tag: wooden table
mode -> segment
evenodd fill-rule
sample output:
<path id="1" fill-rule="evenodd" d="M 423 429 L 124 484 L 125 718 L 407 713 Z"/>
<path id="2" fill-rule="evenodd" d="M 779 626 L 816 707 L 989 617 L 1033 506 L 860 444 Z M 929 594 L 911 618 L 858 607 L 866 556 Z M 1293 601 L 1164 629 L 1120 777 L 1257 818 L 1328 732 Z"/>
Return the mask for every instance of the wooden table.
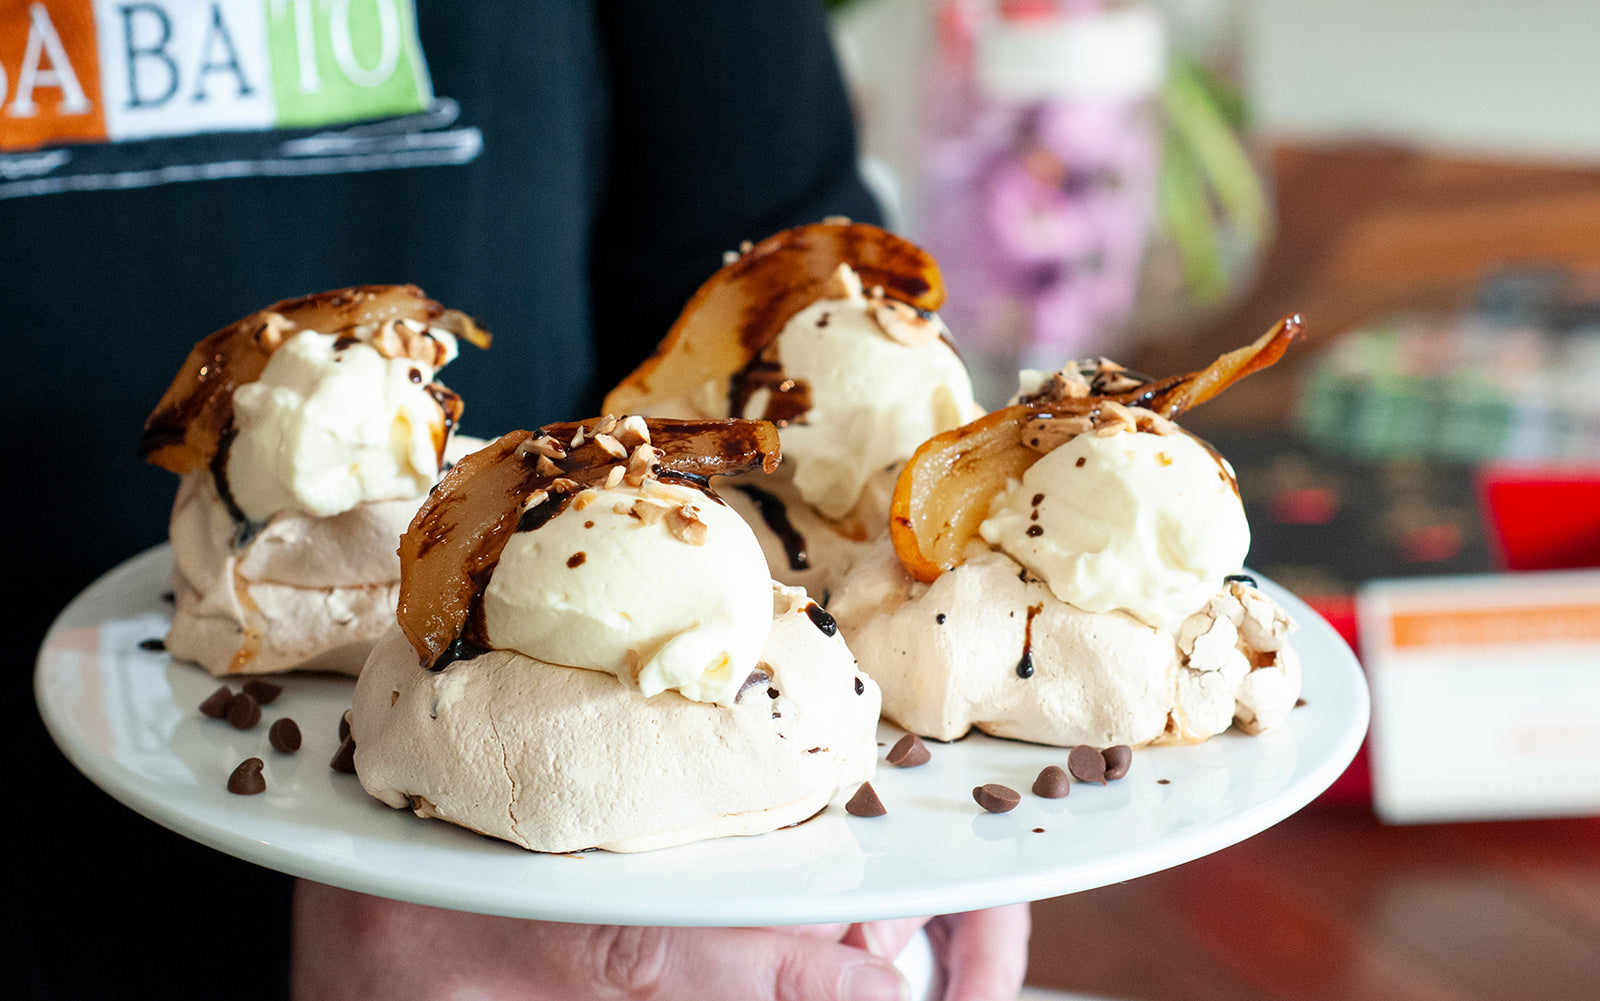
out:
<path id="1" fill-rule="evenodd" d="M 1269 831 L 1215 855 L 1166 872 L 1036 905 L 1030 984 L 1130 1001 L 1285 1001 L 1368 999 L 1475 1001 L 1600 998 L 1600 817 L 1399 827 L 1382 825 L 1363 806 L 1316 804 Z M 1135 368 L 1158 375 L 1191 369 L 1256 336 L 1286 312 L 1302 312 L 1315 345 L 1353 326 L 1407 309 L 1446 309 L 1457 305 L 1489 267 L 1511 263 L 1564 263 L 1600 269 L 1600 170 L 1472 161 L 1379 147 L 1279 148 L 1272 157 L 1280 218 L 1280 233 L 1257 284 L 1226 313 L 1183 331 L 1165 331 L 1132 358 Z M 1193 429 L 1283 427 L 1307 350 L 1298 349 L 1277 368 L 1253 377 L 1186 420 Z"/>
<path id="2" fill-rule="evenodd" d="M 1215 855 L 1146 878 L 1035 904 L 1029 983 L 1127 1001 L 1503 1001 L 1600 998 L 1600 818 L 1411 826 L 1381 826 L 1365 810 L 1313 806 L 1276 827 Z"/>

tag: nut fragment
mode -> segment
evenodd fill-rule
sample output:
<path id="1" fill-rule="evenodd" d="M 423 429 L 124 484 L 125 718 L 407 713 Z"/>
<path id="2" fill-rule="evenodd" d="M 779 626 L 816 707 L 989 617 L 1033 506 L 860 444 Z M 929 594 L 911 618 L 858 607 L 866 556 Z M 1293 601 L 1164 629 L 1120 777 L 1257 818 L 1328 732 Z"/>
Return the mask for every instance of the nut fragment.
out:
<path id="1" fill-rule="evenodd" d="M 654 524 L 662 520 L 672 508 L 668 505 L 642 498 L 632 504 L 630 513 L 641 520 L 646 525 Z"/>
<path id="2" fill-rule="evenodd" d="M 882 332 L 892 340 L 903 345 L 914 347 L 929 343 L 939 335 L 939 329 L 930 316 L 923 315 L 910 305 L 893 300 L 884 300 L 872 309 L 871 315 Z"/>
<path id="3" fill-rule="evenodd" d="M 1093 429 L 1093 423 L 1089 417 L 1080 415 L 1060 416 L 1035 417 L 1023 423 L 1020 433 L 1020 440 L 1028 447 L 1043 454 L 1048 452 L 1069 440 Z"/>
<path id="4" fill-rule="evenodd" d="M 598 433 L 593 438 L 595 443 L 604 453 L 613 458 L 624 459 L 628 456 L 628 450 L 617 438 L 610 434 Z"/>
<path id="5" fill-rule="evenodd" d="M 1098 437 L 1107 437 L 1120 433 L 1137 431 L 1137 424 L 1132 414 L 1127 407 L 1113 400 L 1106 400 L 1100 404 L 1095 432 Z"/>
<path id="6" fill-rule="evenodd" d="M 636 450 L 639 445 L 649 445 L 651 441 L 649 429 L 644 417 L 637 415 L 629 415 L 620 422 L 616 430 L 615 436 L 625 447 Z"/>
<path id="7" fill-rule="evenodd" d="M 539 456 L 555 460 L 566 459 L 567 452 L 560 442 L 552 436 L 540 434 L 527 440 L 525 444 L 527 451 Z"/>
<path id="8" fill-rule="evenodd" d="M 623 480 L 627 470 L 625 466 L 621 465 L 612 465 L 608 471 L 604 484 L 606 489 L 612 489 L 617 487 Z"/>
<path id="9" fill-rule="evenodd" d="M 646 442 L 638 445 L 629 456 L 625 479 L 628 485 L 638 487 L 650 474 L 658 460 L 659 455 L 654 448 Z"/>
<path id="10" fill-rule="evenodd" d="M 437 368 L 443 363 L 446 352 L 444 346 L 427 332 L 427 327 L 419 322 L 408 318 L 386 319 L 372 336 L 371 344 L 383 357 L 391 359 L 406 358 Z"/>
<path id="11" fill-rule="evenodd" d="M 276 350 L 297 327 L 279 312 L 271 311 L 264 316 L 262 325 L 257 331 L 255 337 L 257 344 L 265 351 L 270 353 Z"/>
<path id="12" fill-rule="evenodd" d="M 669 510 L 665 518 L 666 525 L 673 536 L 691 545 L 700 546 L 705 544 L 708 530 L 704 522 L 700 520 L 698 508 L 691 504 L 683 504 Z"/>

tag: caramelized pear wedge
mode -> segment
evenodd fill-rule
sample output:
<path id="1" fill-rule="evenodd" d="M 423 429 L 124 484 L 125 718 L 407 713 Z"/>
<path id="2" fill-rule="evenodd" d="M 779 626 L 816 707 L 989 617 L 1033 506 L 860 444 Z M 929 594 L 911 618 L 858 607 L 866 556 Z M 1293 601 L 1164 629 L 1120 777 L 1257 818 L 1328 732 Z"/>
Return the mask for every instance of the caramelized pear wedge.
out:
<path id="1" fill-rule="evenodd" d="M 751 362 L 795 314 L 819 299 L 841 262 L 847 264 L 858 273 L 864 290 L 882 286 L 885 296 L 923 310 L 937 310 L 946 297 L 942 277 L 935 259 L 915 245 L 873 225 L 832 220 L 786 230 L 759 242 L 720 269 L 696 291 L 654 353 L 618 385 L 604 400 L 605 413 L 637 413 L 661 402 L 683 398 L 709 381 L 733 375 Z"/>
<path id="2" fill-rule="evenodd" d="M 1010 478 L 1019 478 L 1042 454 L 1019 443 L 1024 425 L 1037 412 L 1029 406 L 1011 406 L 929 439 L 914 454 L 898 478 L 891 504 L 890 525 L 891 541 L 905 569 L 918 581 L 931 582 L 944 571 L 964 563 L 966 546 L 988 514 L 990 502 Z"/>
<path id="3" fill-rule="evenodd" d="M 221 436 L 231 420 L 234 389 L 258 378 L 285 331 L 308 329 L 333 335 L 362 326 L 379 326 L 391 319 L 410 319 L 441 328 L 483 349 L 490 345 L 490 335 L 465 314 L 444 308 L 412 284 L 347 288 L 285 300 L 250 315 L 204 338 L 192 349 L 176 377 L 147 420 L 139 448 L 141 458 L 179 474 L 204 467 L 216 453 Z"/>
<path id="4" fill-rule="evenodd" d="M 777 428 L 765 421 L 737 420 L 701 421 L 605 417 L 593 420 L 548 425 L 536 432 L 516 430 L 461 460 L 447 472 L 426 499 L 400 541 L 401 576 L 398 607 L 399 624 L 426 668 L 439 669 L 472 647 L 486 646 L 481 623 L 472 621 L 484 588 L 509 539 L 526 517 L 534 526 L 558 514 L 581 489 L 606 482 L 618 467 L 628 474 L 695 480 L 777 467 L 780 457 Z"/>
<path id="5" fill-rule="evenodd" d="M 919 447 L 900 474 L 891 502 L 890 537 L 901 563 L 913 578 L 926 583 L 964 562 L 967 547 L 988 514 L 990 503 L 1011 479 L 1018 479 L 1046 451 L 1095 425 L 1111 411 L 1136 406 L 1168 420 L 1212 398 L 1233 383 L 1276 362 L 1303 328 L 1299 315 L 1283 319 L 1254 343 L 1221 356 L 1207 368 L 1181 376 L 1144 382 L 1109 393 L 1083 387 L 1074 398 L 1042 400 L 1006 407 L 961 427 L 935 436 Z"/>
<path id="6" fill-rule="evenodd" d="M 1152 382 L 1137 390 L 1113 397 L 1126 405 L 1143 407 L 1171 419 L 1211 399 L 1230 386 L 1247 376 L 1270 366 L 1281 358 L 1295 338 L 1304 332 L 1304 324 L 1299 314 L 1293 314 L 1281 320 L 1253 343 L 1224 354 L 1203 370 Z"/>

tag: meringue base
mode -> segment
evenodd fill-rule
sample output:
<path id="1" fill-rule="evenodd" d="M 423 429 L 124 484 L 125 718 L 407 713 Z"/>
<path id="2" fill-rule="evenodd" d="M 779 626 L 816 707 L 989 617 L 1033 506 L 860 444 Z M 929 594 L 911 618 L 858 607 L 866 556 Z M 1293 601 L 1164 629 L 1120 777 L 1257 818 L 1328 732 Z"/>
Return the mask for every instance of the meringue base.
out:
<path id="1" fill-rule="evenodd" d="M 169 527 L 174 556 L 172 583 L 176 608 L 165 646 L 172 656 L 197 662 L 213 675 L 277 673 L 296 669 L 358 674 L 378 637 L 394 622 L 399 583 L 398 540 L 415 514 L 419 499 L 371 502 L 326 519 L 293 512 L 274 516 L 242 544 L 235 543 L 239 528 L 219 496 L 208 471 L 186 474 L 181 482 Z"/>
<path id="2" fill-rule="evenodd" d="M 619 852 L 645 851 L 709 838 L 762 833 L 805 820 L 874 773 L 880 693 L 871 680 L 857 673 L 853 657 L 839 635 L 826 635 L 806 612 L 812 603 L 802 590 L 775 586 L 772 632 L 755 676 L 732 706 L 690 701 L 671 689 L 646 699 L 607 673 L 548 664 L 513 651 L 495 650 L 428 672 L 397 627 L 380 640 L 357 681 L 352 719 L 357 774 L 366 790 L 381 801 L 541 852 L 568 852 L 596 848 Z"/>
<path id="3" fill-rule="evenodd" d="M 1300 663 L 1286 639 L 1293 625 L 1275 602 L 1244 584 L 1230 583 L 1173 636 L 1121 612 L 1089 613 L 1057 599 L 1044 584 L 1003 553 L 987 550 L 926 585 L 911 580 L 886 544 L 857 566 L 850 582 L 830 605 L 865 671 L 883 688 L 883 716 L 908 731 L 941 740 L 956 740 L 974 728 L 996 736 L 1058 746 L 1200 742 L 1226 729 L 1237 719 L 1245 732 L 1258 732 L 1282 721 L 1293 707 L 1300 691 Z"/>

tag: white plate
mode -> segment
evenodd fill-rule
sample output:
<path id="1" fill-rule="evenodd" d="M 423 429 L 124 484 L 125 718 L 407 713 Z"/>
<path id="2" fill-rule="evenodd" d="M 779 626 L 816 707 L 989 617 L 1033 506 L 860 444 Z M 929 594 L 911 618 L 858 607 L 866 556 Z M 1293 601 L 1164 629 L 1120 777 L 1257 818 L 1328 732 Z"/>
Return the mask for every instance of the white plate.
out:
<path id="1" fill-rule="evenodd" d="M 803 825 L 755 837 L 723 839 L 641 854 L 541 855 L 384 806 L 364 793 L 355 777 L 331 771 L 339 719 L 352 700 L 350 679 L 315 676 L 277 678 L 286 688 L 251 731 L 238 731 L 196 709 L 220 683 L 196 667 L 140 646 L 167 631 L 170 550 L 162 545 L 116 568 L 81 594 L 53 624 L 40 653 L 34 686 L 45 723 L 67 756 L 89 778 L 129 807 L 198 842 L 276 870 L 372 894 L 476 912 L 579 922 L 681 925 L 754 925 L 847 921 L 954 912 L 1081 891 L 1178 865 L 1250 837 L 1298 810 L 1333 782 L 1353 757 L 1366 730 L 1370 706 L 1363 674 L 1347 646 L 1321 618 L 1278 586 L 1261 583 L 1301 624 L 1296 641 L 1305 666 L 1304 703 L 1277 731 L 1254 738 L 1230 731 L 1200 746 L 1141 749 L 1127 777 L 1103 786 L 1076 784 L 1067 799 L 1047 800 L 1026 793 L 1042 766 L 1066 763 L 1063 750 L 976 736 L 951 744 L 930 743 L 934 760 L 913 770 L 881 765 L 873 783 L 890 813 L 870 819 L 848 816 L 838 803 Z M 230 795 L 224 786 L 235 765 L 251 755 L 264 758 L 268 790 L 257 796 Z M 984 814 L 970 790 L 989 781 L 1023 791 L 1020 807 L 1006 814 Z M 270 750 L 266 726 L 282 715 L 297 720 L 306 741 L 292 757 Z M 879 736 L 886 749 L 900 732 L 884 724 Z"/>

